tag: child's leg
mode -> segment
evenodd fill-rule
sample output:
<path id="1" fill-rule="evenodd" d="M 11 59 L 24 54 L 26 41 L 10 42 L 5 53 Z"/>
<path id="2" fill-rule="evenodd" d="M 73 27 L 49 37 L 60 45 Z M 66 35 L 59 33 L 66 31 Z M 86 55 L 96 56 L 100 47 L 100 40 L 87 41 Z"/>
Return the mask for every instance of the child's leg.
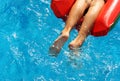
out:
<path id="1" fill-rule="evenodd" d="M 90 4 L 91 0 L 76 0 L 75 4 L 73 6 L 70 11 L 69 15 L 67 19 L 66 24 L 64 28 L 63 33 L 66 32 L 70 32 L 70 31 L 78 21 L 81 17 L 82 15 L 83 17 L 83 14 L 86 8 L 88 8 Z"/>
<path id="2" fill-rule="evenodd" d="M 97 17 L 100 11 L 104 4 L 104 0 L 93 0 L 90 5 L 90 7 L 86 15 L 85 16 L 84 20 L 81 26 L 81 28 L 78 35 L 75 39 L 75 40 L 72 41 L 69 46 L 71 50 L 72 49 L 80 47 L 87 36 L 90 32 Z"/>
<path id="3" fill-rule="evenodd" d="M 59 51 L 61 50 L 61 48 L 67 40 L 69 36 L 69 33 L 70 31 L 80 18 L 83 14 L 85 10 L 90 4 L 91 0 L 76 0 L 76 1 L 71 9 L 67 20 L 66 23 L 65 27 L 62 32 L 60 36 L 55 40 L 54 44 L 50 47 L 50 51 L 56 54 L 60 52 Z"/>

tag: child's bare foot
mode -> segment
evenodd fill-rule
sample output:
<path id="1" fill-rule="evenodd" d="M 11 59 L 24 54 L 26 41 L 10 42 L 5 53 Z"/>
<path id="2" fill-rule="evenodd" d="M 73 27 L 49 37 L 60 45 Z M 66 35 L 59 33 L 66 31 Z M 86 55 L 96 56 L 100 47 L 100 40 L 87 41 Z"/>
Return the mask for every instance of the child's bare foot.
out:
<path id="1" fill-rule="evenodd" d="M 77 36 L 69 45 L 70 50 L 73 50 L 79 48 L 82 44 L 84 42 L 85 38 L 84 36 Z"/>
<path id="2" fill-rule="evenodd" d="M 66 33 L 64 34 L 62 33 L 55 41 L 52 46 L 51 46 L 49 50 L 52 56 L 57 56 L 57 55 L 60 51 L 62 47 L 67 40 L 69 36 L 70 35 Z"/>

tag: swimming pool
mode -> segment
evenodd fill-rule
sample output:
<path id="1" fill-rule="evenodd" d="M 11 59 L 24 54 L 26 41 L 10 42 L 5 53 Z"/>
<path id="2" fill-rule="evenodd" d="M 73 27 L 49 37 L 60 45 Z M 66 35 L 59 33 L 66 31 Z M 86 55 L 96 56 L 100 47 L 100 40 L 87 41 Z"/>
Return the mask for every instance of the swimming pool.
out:
<path id="1" fill-rule="evenodd" d="M 50 46 L 56 38 L 60 33 L 63 28 L 64 24 L 62 20 L 58 19 L 54 16 L 52 11 L 50 8 L 50 0 L 13 0 L 15 1 L 7 0 L 0 0 L 1 3 L 0 8 L 0 81 L 120 81 L 120 37 L 119 33 L 120 29 L 120 18 L 108 35 L 103 37 L 97 37 L 89 36 L 86 40 L 81 49 L 79 52 L 79 56 L 75 56 L 68 48 L 68 45 L 70 41 L 74 39 L 77 34 L 77 33 L 76 29 L 71 32 L 71 36 L 67 42 L 62 49 L 60 53 L 57 58 L 49 56 L 49 55 L 48 51 Z"/>

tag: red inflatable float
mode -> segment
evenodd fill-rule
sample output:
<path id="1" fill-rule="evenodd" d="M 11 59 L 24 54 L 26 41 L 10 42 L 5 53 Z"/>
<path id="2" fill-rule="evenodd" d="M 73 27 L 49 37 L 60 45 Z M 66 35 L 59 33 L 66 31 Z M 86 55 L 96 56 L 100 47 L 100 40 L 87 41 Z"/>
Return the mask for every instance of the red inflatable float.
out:
<path id="1" fill-rule="evenodd" d="M 120 12 L 120 0 L 107 0 L 106 3 L 102 9 L 96 20 L 93 28 L 91 32 L 92 35 L 97 36 L 103 36 L 107 34 L 109 32 L 110 28 L 114 23 L 118 16 Z M 54 13 L 58 18 L 62 18 L 65 22 L 66 19 L 67 14 L 68 15 L 70 10 L 72 6 L 76 0 L 52 0 L 51 5 L 51 7 Z M 77 25 L 81 24 L 81 18 L 80 21 Z"/>

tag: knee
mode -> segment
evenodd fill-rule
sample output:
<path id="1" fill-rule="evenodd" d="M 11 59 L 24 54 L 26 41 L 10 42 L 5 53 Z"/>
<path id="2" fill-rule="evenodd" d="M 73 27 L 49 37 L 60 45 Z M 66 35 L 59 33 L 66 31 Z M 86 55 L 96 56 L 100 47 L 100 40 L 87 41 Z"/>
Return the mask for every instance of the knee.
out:
<path id="1" fill-rule="evenodd" d="M 98 4 L 103 5 L 105 4 L 105 0 L 96 0 Z"/>
<path id="2" fill-rule="evenodd" d="M 90 6 L 96 6 L 97 5 L 98 7 L 98 4 L 100 8 L 101 7 L 105 4 L 105 0 L 93 0 Z"/>
<path id="3" fill-rule="evenodd" d="M 105 3 L 105 1 L 103 0 L 93 0 L 93 1 L 90 6 L 91 10 L 92 11 L 94 12 L 90 12 L 94 15 L 95 14 L 101 10 Z M 95 11 L 96 13 L 94 13 Z"/>

